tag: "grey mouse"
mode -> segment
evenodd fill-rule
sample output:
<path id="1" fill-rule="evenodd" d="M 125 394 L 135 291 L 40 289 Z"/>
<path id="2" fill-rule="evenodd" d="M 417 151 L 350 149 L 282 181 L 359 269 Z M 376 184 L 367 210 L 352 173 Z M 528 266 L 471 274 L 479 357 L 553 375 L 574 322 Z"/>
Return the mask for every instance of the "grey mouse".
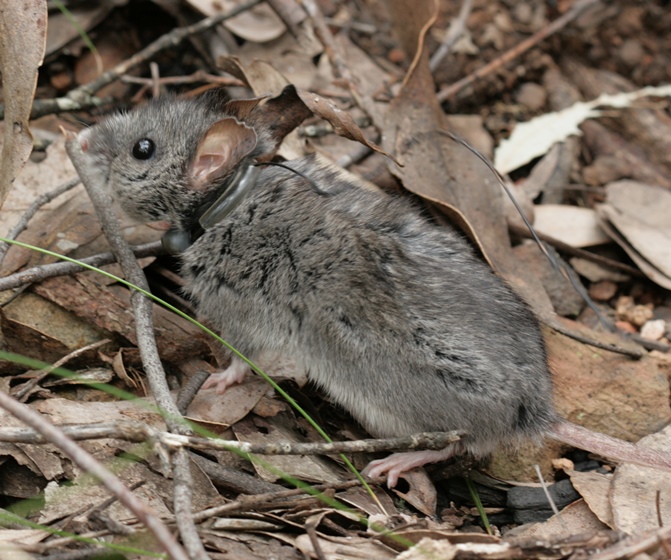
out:
<path id="1" fill-rule="evenodd" d="M 428 431 L 466 430 L 467 437 L 443 450 L 393 454 L 366 467 L 370 476 L 385 476 L 392 487 L 402 472 L 414 467 L 466 453 L 481 458 L 500 448 L 547 436 L 614 459 L 670 469 L 670 457 L 573 425 L 557 415 L 552 403 L 552 383 L 538 321 L 525 303 L 475 255 L 468 243 L 454 229 L 434 224 L 405 199 L 353 185 L 340 171 L 311 157 L 285 162 L 294 170 L 254 164 L 272 154 L 283 136 L 306 116 L 276 109 L 283 107 L 281 96 L 266 103 L 261 100 L 227 101 L 217 92 L 190 99 L 164 98 L 107 119 L 79 134 L 79 142 L 106 180 L 116 199 L 128 214 L 144 221 L 167 220 L 183 243 L 179 244 L 181 272 L 200 313 L 219 328 L 224 338 L 252 361 L 265 354 L 288 355 L 308 371 L 308 378 L 378 438 Z M 245 376 L 247 364 L 234 358 L 228 370 L 209 379 L 208 385 L 222 391 Z M 226 211 L 204 223 L 202 216 L 216 214 L 223 200 Z M 230 179 L 240 172 L 254 174 L 251 180 Z"/>

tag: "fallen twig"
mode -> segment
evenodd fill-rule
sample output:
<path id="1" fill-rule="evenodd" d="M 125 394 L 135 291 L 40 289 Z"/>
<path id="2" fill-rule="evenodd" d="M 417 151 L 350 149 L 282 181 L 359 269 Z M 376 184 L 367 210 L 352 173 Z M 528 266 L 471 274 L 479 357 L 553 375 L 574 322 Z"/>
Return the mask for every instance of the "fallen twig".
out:
<path id="1" fill-rule="evenodd" d="M 76 263 L 66 262 L 57 262 L 33 267 L 29 269 L 18 272 L 0 279 L 0 292 L 44 280 L 48 278 L 82 272 L 86 270 Z M 150 256 L 155 256 L 163 252 L 160 241 L 157 241 L 137 246 L 131 246 L 131 250 L 137 259 Z M 81 262 L 88 265 L 98 267 L 116 262 L 116 258 L 113 253 L 107 252 L 80 259 Z"/>
<path id="2" fill-rule="evenodd" d="M 194 520 L 200 522 L 210 518 L 224 514 L 229 514 L 235 511 L 244 510 L 263 505 L 287 498 L 298 496 L 310 496 L 305 488 L 293 488 L 295 489 L 283 490 L 250 496 L 243 496 L 236 500 L 223 505 L 210 508 L 193 514 Z M 342 490 L 362 485 L 358 479 L 337 483 L 330 483 L 317 485 L 310 487 L 314 491 L 323 492 L 329 490 Z"/>
<path id="3" fill-rule="evenodd" d="M 154 534 L 158 544 L 163 548 L 170 557 L 176 560 L 189 560 L 188 556 L 174 538 L 171 532 L 151 509 L 128 490 L 121 480 L 56 427 L 44 420 L 40 414 L 12 398 L 0 390 L 0 406 L 20 420 L 41 434 L 48 442 L 52 443 L 68 455 L 77 466 L 97 479 Z"/>
<path id="4" fill-rule="evenodd" d="M 108 211 L 112 204 L 111 196 L 105 187 L 104 178 L 97 174 L 93 164 L 84 154 L 79 143 L 74 135 L 70 134 L 66 142 L 66 149 L 87 191 L 96 210 L 103 231 L 128 281 L 144 290 L 149 292 L 146 278 L 128 245 L 121 235 L 119 221 L 115 214 Z M 133 290 L 131 294 L 139 350 L 151 389 L 152 394 L 169 429 L 180 434 L 190 433 L 190 429 L 180 414 L 170 392 L 157 348 L 153 328 L 153 316 L 152 301 L 140 292 Z M 173 462 L 175 494 L 180 500 L 180 511 L 184 511 L 185 501 L 190 502 L 192 480 L 189 466 L 181 454 L 173 456 Z M 197 530 L 189 514 L 177 516 L 176 520 L 183 539 L 189 544 L 191 558 L 207 558 L 204 548 L 197 535 Z"/>
<path id="5" fill-rule="evenodd" d="M 22 386 L 15 388 L 13 396 L 19 401 L 23 403 L 36 385 L 56 369 L 63 366 L 69 361 L 83 354 L 88 351 L 99 347 L 111 341 L 108 339 L 103 339 L 73 351 L 60 359 L 50 366 L 38 372 L 35 377 L 27 381 Z"/>
<path id="6" fill-rule="evenodd" d="M 441 90 L 437 94 L 438 101 L 442 103 L 454 97 L 467 87 L 518 57 L 543 40 L 557 32 L 577 18 L 589 8 L 597 4 L 599 0 L 579 0 L 569 11 L 527 39 L 517 45 L 489 63 L 462 79 Z"/>
<path id="7" fill-rule="evenodd" d="M 105 438 L 116 438 L 138 443 L 151 440 L 173 449 L 184 447 L 203 450 L 225 449 L 260 455 L 308 455 L 354 453 L 368 453 L 388 451 L 431 450 L 438 450 L 460 440 L 465 433 L 460 431 L 442 432 L 427 432 L 392 438 L 356 440 L 352 441 L 308 443 L 288 442 L 266 443 L 253 443 L 182 435 L 159 431 L 144 423 L 132 421 L 123 421 L 110 423 L 71 425 L 58 427 L 69 437 L 76 441 Z M 29 429 L 5 427 L 0 429 L 0 442 L 34 444 L 47 442 L 39 434 Z"/>
<path id="8" fill-rule="evenodd" d="M 102 88 L 123 76 L 132 68 L 149 60 L 162 50 L 167 48 L 176 46 L 187 37 L 200 33 L 240 14 L 260 4 L 263 0 L 251 0 L 239 6 L 222 14 L 205 18 L 194 24 L 180 28 L 175 29 L 161 37 L 131 57 L 115 66 L 92 81 L 70 91 L 65 97 L 46 100 L 36 100 L 33 104 L 30 118 L 34 119 L 51 113 L 80 110 L 94 106 L 99 106 L 112 100 L 102 100 L 95 98 L 94 94 Z M 4 105 L 0 105 L 0 119 L 4 119 Z"/>
<path id="9" fill-rule="evenodd" d="M 465 30 L 467 20 L 472 8 L 473 0 L 464 0 L 457 18 L 451 23 L 443 42 L 431 57 L 429 65 L 432 72 L 435 70 L 457 41 L 463 34 Z"/>
<path id="10" fill-rule="evenodd" d="M 243 82 L 236 78 L 220 76 L 208 73 L 202 70 L 199 70 L 188 76 L 171 76 L 161 77 L 157 80 L 160 85 L 173 85 L 190 84 L 200 82 L 212 83 L 222 86 L 233 87 L 231 86 L 242 87 L 246 86 Z M 155 81 L 151 78 L 148 78 L 125 75 L 119 79 L 125 83 L 137 84 L 146 86 L 150 86 Z"/>

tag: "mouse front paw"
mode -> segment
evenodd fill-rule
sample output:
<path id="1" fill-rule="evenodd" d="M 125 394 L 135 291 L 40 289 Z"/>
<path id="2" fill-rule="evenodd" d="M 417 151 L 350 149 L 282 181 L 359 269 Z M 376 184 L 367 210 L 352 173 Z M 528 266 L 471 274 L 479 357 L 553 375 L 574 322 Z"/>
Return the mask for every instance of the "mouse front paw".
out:
<path id="1" fill-rule="evenodd" d="M 250 366 L 238 357 L 234 355 L 229 366 L 222 372 L 210 375 L 203 385 L 201 389 L 209 389 L 214 388 L 218 394 L 223 394 L 231 386 L 235 384 L 239 384 L 243 382 L 246 375 L 251 372 Z"/>

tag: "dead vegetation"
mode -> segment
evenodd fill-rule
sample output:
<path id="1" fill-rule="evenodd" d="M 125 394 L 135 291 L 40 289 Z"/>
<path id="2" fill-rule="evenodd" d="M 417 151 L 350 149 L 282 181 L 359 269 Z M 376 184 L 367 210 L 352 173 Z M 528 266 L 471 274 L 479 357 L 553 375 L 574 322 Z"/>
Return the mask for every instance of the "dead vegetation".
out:
<path id="1" fill-rule="evenodd" d="M 224 84 L 236 97 L 275 96 L 290 82 L 313 116 L 284 140 L 279 154 L 288 159 L 316 151 L 350 171 L 359 182 L 422 198 L 438 220 L 452 221 L 466 233 L 492 267 L 524 296 L 544 323 L 559 412 L 567 419 L 601 432 L 670 452 L 669 340 L 671 325 L 671 120 L 669 113 L 671 18 L 666 2 L 528 1 L 363 2 L 322 0 L 131 2 L 65 3 L 70 16 L 41 0 L 29 0 L 0 12 L 4 140 L 0 165 L 1 235 L 76 259 L 95 256 L 91 263 L 142 286 L 145 278 L 121 240 L 99 219 L 68 158 L 60 128 L 73 130 L 167 90 L 180 92 Z M 393 493 L 376 484 L 371 497 L 337 454 L 343 453 L 360 469 L 377 450 L 444 446 L 447 435 L 373 444 L 353 421 L 327 403 L 287 363 L 268 364 L 284 389 L 341 447 L 325 448 L 319 432 L 261 379 L 251 379 L 221 395 L 196 389 L 219 360 L 218 345 L 189 321 L 138 295 L 120 282 L 26 247 L 0 246 L 0 442 L 1 552 L 47 558 L 146 557 L 165 551 L 173 558 L 522 558 L 621 558 L 669 556 L 670 487 L 668 474 L 625 464 L 614 468 L 585 456 L 554 445 L 495 456 L 484 465 L 436 465 L 427 477 L 410 477 Z M 160 230 L 121 221 L 120 232 L 132 244 L 153 293 L 188 313 L 173 262 L 159 251 Z M 538 248 L 494 172 L 466 143 L 492 161 L 545 246 Z M 495 534 L 487 535 L 462 477 L 467 474 L 477 490 Z M 561 515 L 554 515 L 533 465 L 538 465 Z M 75 444 L 47 428 L 59 425 Z M 228 445 L 204 438 L 220 436 Z"/>

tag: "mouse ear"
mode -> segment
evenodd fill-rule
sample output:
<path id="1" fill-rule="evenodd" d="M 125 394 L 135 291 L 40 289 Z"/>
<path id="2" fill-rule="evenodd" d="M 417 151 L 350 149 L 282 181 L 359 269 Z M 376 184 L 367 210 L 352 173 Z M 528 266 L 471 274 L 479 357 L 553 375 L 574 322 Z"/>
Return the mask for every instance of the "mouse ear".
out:
<path id="1" fill-rule="evenodd" d="M 215 122 L 205 134 L 199 143 L 196 154 L 189 171 L 189 175 L 191 179 L 191 188 L 195 190 L 202 190 L 211 184 L 214 180 L 227 174 L 247 156 L 255 147 L 257 143 L 257 136 L 254 130 L 230 117 Z"/>

